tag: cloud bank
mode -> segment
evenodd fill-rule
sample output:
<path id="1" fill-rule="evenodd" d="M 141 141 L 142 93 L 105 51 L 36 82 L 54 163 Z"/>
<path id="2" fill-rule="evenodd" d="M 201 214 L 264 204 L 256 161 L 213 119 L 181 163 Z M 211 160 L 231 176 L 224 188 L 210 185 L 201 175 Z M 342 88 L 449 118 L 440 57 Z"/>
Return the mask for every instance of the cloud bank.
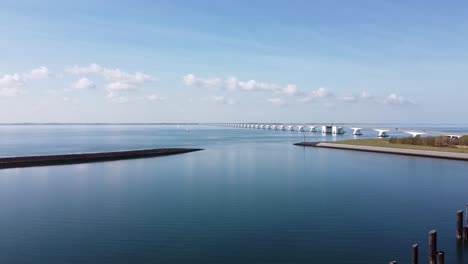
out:
<path id="1" fill-rule="evenodd" d="M 182 76 L 182 83 L 187 86 L 207 88 L 212 88 L 225 91 L 268 92 L 277 97 L 267 97 L 265 100 L 276 106 L 287 106 L 290 98 L 296 98 L 297 101 L 303 103 L 316 103 L 324 100 L 324 105 L 329 104 L 333 104 L 341 102 L 350 103 L 364 103 L 362 102 L 392 105 L 408 105 L 415 104 L 414 101 L 393 93 L 385 97 L 381 98 L 376 97 L 365 91 L 358 94 L 344 95 L 338 95 L 327 88 L 321 87 L 315 90 L 307 91 L 302 91 L 294 84 L 281 85 L 271 82 L 261 82 L 254 80 L 241 80 L 236 77 L 230 77 L 226 78 L 220 77 L 212 77 L 208 78 L 196 76 L 195 74 L 191 73 Z M 218 101 L 223 101 L 220 97 Z"/>
<path id="2" fill-rule="evenodd" d="M 307 103 L 311 102 L 317 99 L 324 98 L 328 98 L 333 96 L 333 93 L 331 92 L 326 88 L 321 87 L 320 89 L 314 90 L 309 93 L 306 94 L 306 96 L 299 99 L 300 102 Z"/>
<path id="3" fill-rule="evenodd" d="M 81 78 L 74 83 L 72 84 L 72 88 L 78 90 L 83 90 L 92 89 L 96 88 L 96 85 L 91 81 L 87 78 L 83 78 L 85 77 Z"/>
<path id="4" fill-rule="evenodd" d="M 218 104 L 233 105 L 234 105 L 238 104 L 237 100 L 236 100 L 233 98 L 227 98 L 223 96 L 213 96 L 209 99 L 213 102 Z"/>
<path id="5" fill-rule="evenodd" d="M 297 93 L 297 89 L 296 85 L 292 84 L 288 84 L 284 86 L 279 85 L 274 83 L 264 82 L 259 82 L 255 80 L 248 80 L 244 81 L 239 79 L 235 77 L 221 78 L 217 77 L 211 78 L 202 78 L 198 77 L 191 73 L 182 76 L 182 81 L 184 85 L 189 86 L 193 86 L 211 88 L 215 88 L 223 90 L 232 91 L 240 90 L 241 91 L 261 91 L 281 93 L 288 94 L 293 94 Z"/>
<path id="6" fill-rule="evenodd" d="M 9 97 L 15 96 L 21 93 L 22 93 L 22 88 L 25 84 L 24 80 L 23 80 L 19 74 L 7 75 L 9 74 L 2 76 L 0 79 L 0 96 Z"/>
<path id="7" fill-rule="evenodd" d="M 414 105 L 415 103 L 414 101 L 401 96 L 393 93 L 389 95 L 383 100 L 384 105 L 385 104 L 392 105 Z"/>
<path id="8" fill-rule="evenodd" d="M 127 72 L 122 70 L 118 68 L 113 69 L 107 68 L 95 63 L 93 63 L 86 66 L 81 66 L 75 65 L 67 68 L 64 70 L 68 73 L 76 75 L 88 75 L 92 74 L 96 75 L 100 77 L 106 82 L 105 89 L 108 93 L 108 98 L 120 97 L 122 92 L 127 92 L 137 90 L 146 83 L 155 79 L 155 78 L 141 72 Z M 85 77 L 80 80 L 86 79 Z"/>

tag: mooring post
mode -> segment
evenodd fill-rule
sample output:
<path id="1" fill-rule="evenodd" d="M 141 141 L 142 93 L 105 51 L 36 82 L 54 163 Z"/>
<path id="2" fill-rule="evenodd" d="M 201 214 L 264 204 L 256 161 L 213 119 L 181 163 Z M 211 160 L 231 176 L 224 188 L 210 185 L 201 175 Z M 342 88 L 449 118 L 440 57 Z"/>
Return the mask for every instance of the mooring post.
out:
<path id="1" fill-rule="evenodd" d="M 418 251 L 419 247 L 418 244 L 414 244 L 412 247 L 412 264 L 418 264 L 419 261 L 418 260 L 419 256 L 418 258 L 419 249 Z"/>
<path id="2" fill-rule="evenodd" d="M 444 264 L 444 253 L 443 251 L 439 251 L 438 253 L 437 251 L 437 263 L 440 264 Z"/>
<path id="3" fill-rule="evenodd" d="M 464 240 L 467 241 L 468 241 L 468 225 L 464 227 Z"/>
<path id="4" fill-rule="evenodd" d="M 429 233 L 429 264 L 436 264 L 436 260 L 437 242 L 437 231 L 435 230 L 431 230 Z"/>
<path id="5" fill-rule="evenodd" d="M 463 254 L 464 256 L 463 243 L 464 245 L 463 241 L 457 241 L 456 246 L 456 250 L 458 262 L 456 263 L 463 263 L 463 257 L 464 259 Z"/>
<path id="6" fill-rule="evenodd" d="M 458 210 L 457 213 L 457 225 L 456 236 L 458 241 L 461 241 L 463 237 L 463 212 L 462 210 Z"/>

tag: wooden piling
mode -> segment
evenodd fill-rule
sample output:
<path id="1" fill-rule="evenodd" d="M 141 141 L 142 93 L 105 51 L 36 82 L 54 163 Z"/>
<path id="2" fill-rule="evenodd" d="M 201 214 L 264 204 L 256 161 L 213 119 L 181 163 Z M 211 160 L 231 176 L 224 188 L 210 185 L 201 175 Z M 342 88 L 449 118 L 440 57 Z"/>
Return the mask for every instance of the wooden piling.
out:
<path id="1" fill-rule="evenodd" d="M 457 223 L 456 236 L 458 241 L 461 241 L 463 237 L 463 212 L 462 210 L 458 210 L 457 213 Z"/>
<path id="2" fill-rule="evenodd" d="M 443 251 L 439 251 L 438 253 L 437 251 L 437 264 L 444 264 L 444 253 Z"/>
<path id="3" fill-rule="evenodd" d="M 419 260 L 418 261 L 419 257 L 419 249 L 418 251 L 419 247 L 418 244 L 414 244 L 412 247 L 412 264 L 418 264 Z"/>
<path id="4" fill-rule="evenodd" d="M 429 233 L 429 264 L 436 264 L 436 260 L 437 242 L 437 231 L 435 230 L 431 230 Z"/>
<path id="5" fill-rule="evenodd" d="M 467 241 L 468 241 L 468 225 L 464 227 L 464 240 Z"/>

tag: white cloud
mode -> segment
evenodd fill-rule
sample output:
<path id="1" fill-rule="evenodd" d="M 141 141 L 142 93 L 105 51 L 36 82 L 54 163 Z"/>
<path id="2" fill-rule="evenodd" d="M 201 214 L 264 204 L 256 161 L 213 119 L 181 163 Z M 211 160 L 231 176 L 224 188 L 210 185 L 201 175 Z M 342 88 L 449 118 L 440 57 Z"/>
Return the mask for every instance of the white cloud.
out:
<path id="1" fill-rule="evenodd" d="M 283 88 L 276 92 L 278 93 L 282 93 L 288 95 L 294 95 L 298 94 L 298 90 L 296 85 L 290 84 L 287 85 L 287 86 Z"/>
<path id="2" fill-rule="evenodd" d="M 321 98 L 325 98 L 333 96 L 333 95 L 334 94 L 327 89 L 322 87 L 309 93 L 304 97 L 298 100 L 305 103 L 311 102 L 316 99 Z"/>
<path id="3" fill-rule="evenodd" d="M 389 95 L 383 100 L 384 105 L 385 104 L 394 105 L 408 105 L 415 104 L 415 102 L 414 101 L 403 97 L 393 93 Z"/>
<path id="4" fill-rule="evenodd" d="M 278 91 L 282 89 L 275 84 L 263 82 L 258 82 L 254 80 L 250 80 L 248 81 L 238 81 L 237 85 L 239 89 L 246 91 Z"/>
<path id="5" fill-rule="evenodd" d="M 15 74 L 9 75 L 7 74 L 0 78 L 0 86 L 3 87 L 7 87 L 20 86 L 24 85 L 24 81 L 23 80 L 19 74 Z"/>
<path id="6" fill-rule="evenodd" d="M 107 98 L 113 103 L 116 103 L 121 104 L 129 102 L 129 98 L 124 95 L 126 91 L 121 92 L 123 91 L 115 90 L 117 91 L 108 90 Z"/>
<path id="7" fill-rule="evenodd" d="M 261 82 L 254 80 L 240 80 L 235 77 L 221 78 L 217 77 L 207 78 L 201 78 L 191 73 L 182 76 L 182 83 L 188 86 L 206 87 L 220 89 L 230 91 L 259 91 L 268 92 L 280 97 L 270 98 L 266 100 L 272 104 L 279 106 L 284 106 L 288 103 L 279 95 L 292 96 L 296 96 L 299 101 L 306 103 L 320 99 L 329 98 L 340 101 L 349 103 L 360 102 L 371 102 L 392 105 L 399 105 L 414 104 L 414 101 L 395 94 L 393 93 L 384 98 L 377 98 L 367 92 L 363 92 L 359 94 L 354 94 L 338 97 L 326 88 L 322 87 L 316 90 L 308 92 L 300 91 L 295 84 L 280 85 L 273 83 L 265 82 Z M 128 92 L 139 90 L 145 83 L 154 79 L 153 77 L 141 72 L 127 72 L 117 68 L 111 69 L 94 63 L 86 66 L 74 66 L 66 68 L 66 72 L 73 74 L 94 74 L 101 77 L 105 82 L 104 88 L 108 93 L 108 98 L 115 102 L 127 102 L 128 100 L 125 96 Z M 18 94 L 25 82 L 26 78 L 21 75 L 16 74 L 14 75 L 5 75 L 0 80 L 0 95 L 12 96 Z M 34 69 L 27 75 L 29 79 L 36 79 L 47 78 L 50 74 L 49 70 L 44 66 Z M 89 89 L 97 86 L 87 78 L 83 77 L 73 84 L 73 88 L 78 89 Z M 235 99 L 222 96 L 214 96 L 207 99 L 216 103 L 233 105 L 238 103 Z M 160 101 L 166 99 L 155 94 L 151 94 L 144 97 L 147 101 Z M 332 100 L 327 100 L 324 102 L 329 102 Z"/>
<path id="8" fill-rule="evenodd" d="M 182 81 L 185 85 L 189 86 L 193 86 L 197 84 L 197 77 L 196 79 L 195 75 L 191 74 L 187 74 L 183 76 L 182 77 Z"/>
<path id="9" fill-rule="evenodd" d="M 72 74 L 84 74 L 97 73 L 101 72 L 103 68 L 99 65 L 95 63 L 93 63 L 87 66 L 81 67 L 77 65 L 76 65 L 69 67 L 66 68 L 65 71 Z"/>
<path id="10" fill-rule="evenodd" d="M 72 84 L 72 88 L 74 89 L 81 90 L 93 89 L 96 88 L 96 85 L 91 81 L 87 78 L 80 78 L 79 80 Z"/>
<path id="11" fill-rule="evenodd" d="M 365 92 L 361 92 L 361 94 L 357 95 L 343 96 L 338 98 L 338 100 L 349 103 L 368 102 L 380 104 L 395 105 L 411 105 L 416 103 L 412 100 L 405 98 L 394 93 L 391 94 L 386 97 L 376 97 L 367 92 L 363 91 Z"/>
<path id="12" fill-rule="evenodd" d="M 24 75 L 25 79 L 32 79 L 36 80 L 41 79 L 46 79 L 50 77 L 51 75 L 51 73 L 48 68 L 44 66 L 40 66 L 40 67 L 33 69 L 27 74 Z"/>
<path id="13" fill-rule="evenodd" d="M 101 73 L 105 80 L 109 81 L 110 82 L 117 82 L 131 84 L 143 84 L 143 83 L 152 79 L 150 76 L 140 72 L 128 73 L 123 71 L 119 69 L 109 69 L 103 68 L 103 69 Z"/>
<path id="14" fill-rule="evenodd" d="M 344 96 L 337 98 L 341 101 L 351 103 L 356 102 L 358 101 L 358 97 L 354 96 L 355 95 L 352 95 L 348 96 Z"/>
<path id="15" fill-rule="evenodd" d="M 337 98 L 341 101 L 349 103 L 354 103 L 359 102 L 370 101 L 374 102 L 375 100 L 374 96 L 373 96 L 369 93 L 365 91 L 364 91 L 360 93 L 362 94 L 357 95 L 353 94 L 353 95 L 344 96 Z"/>
<path id="16" fill-rule="evenodd" d="M 183 84 L 190 86 L 194 86 L 212 88 L 216 88 L 231 91 L 237 90 L 246 91 L 267 91 L 286 94 L 291 95 L 297 93 L 297 87 L 293 84 L 289 84 L 285 86 L 281 86 L 273 83 L 263 82 L 259 82 L 255 80 L 242 81 L 235 77 L 229 77 L 224 79 L 216 77 L 212 78 L 200 78 L 191 73 L 183 76 L 182 79 Z"/>
<path id="17" fill-rule="evenodd" d="M 140 72 L 126 72 L 117 68 L 116 69 L 112 69 L 104 67 L 95 63 L 90 64 L 90 65 L 82 67 L 76 65 L 66 68 L 66 72 L 73 74 L 96 74 L 102 77 L 107 83 L 104 87 L 111 97 L 115 97 L 116 92 L 125 92 L 137 90 L 144 84 L 149 81 L 154 80 L 154 78 L 144 73 Z"/>
<path id="18" fill-rule="evenodd" d="M 365 91 L 363 91 L 360 95 L 360 99 L 365 100 L 374 100 L 374 96 L 373 96 L 369 93 Z"/>
<path id="19" fill-rule="evenodd" d="M 280 107 L 287 106 L 287 105 L 286 101 L 280 98 L 270 98 L 266 100 L 276 106 Z"/>
<path id="20" fill-rule="evenodd" d="M 224 80 L 224 85 L 225 89 L 229 91 L 233 91 L 237 89 L 238 81 L 236 77 L 228 77 L 228 78 Z"/>
<path id="21" fill-rule="evenodd" d="M 300 102 L 309 103 L 321 99 L 330 98 L 327 102 L 334 101 L 339 101 L 349 103 L 367 102 L 380 103 L 395 105 L 414 104 L 414 101 L 405 98 L 394 94 L 392 94 L 385 98 L 377 98 L 365 91 L 364 91 L 359 94 L 353 94 L 339 97 L 326 88 L 322 87 L 309 92 L 300 91 L 295 84 L 280 85 L 273 83 L 265 82 L 261 82 L 254 80 L 249 80 L 243 81 L 235 77 L 221 78 L 217 77 L 209 78 L 201 78 L 191 73 L 182 76 L 182 81 L 184 85 L 211 88 L 215 88 L 230 91 L 257 91 L 270 92 L 277 96 L 278 95 L 296 96 Z M 271 98 L 266 100 L 275 105 L 283 106 L 287 104 L 284 99 L 278 98 Z M 214 101 L 221 103 L 226 101 L 226 98 L 219 96 L 211 99 Z"/>
<path id="22" fill-rule="evenodd" d="M 6 74 L 0 77 L 0 96 L 9 97 L 15 96 L 26 92 L 23 89 L 26 85 L 29 80 L 34 80 L 50 78 L 51 74 L 47 67 L 41 65 L 40 67 L 33 69 L 28 73 L 20 74 L 21 73 L 10 74 Z"/>
<path id="23" fill-rule="evenodd" d="M 19 74 L 15 74 L 9 75 L 8 74 L 3 76 L 0 79 L 0 96 L 7 97 L 12 97 L 20 94 L 23 93 L 22 88 L 23 86 L 24 88 L 25 83 L 23 79 Z"/>
<path id="24" fill-rule="evenodd" d="M 220 78 L 199 78 L 192 74 L 187 74 L 182 77 L 182 80 L 185 85 L 190 86 L 210 87 L 211 88 L 218 87 L 220 86 L 222 82 Z"/>
<path id="25" fill-rule="evenodd" d="M 211 99 L 215 102 L 224 102 L 225 100 L 226 99 L 222 96 L 213 96 Z"/>
<path id="26" fill-rule="evenodd" d="M 223 96 L 213 96 L 209 99 L 212 101 L 216 103 L 221 104 L 233 105 L 237 104 L 237 101 L 233 98 L 227 98 Z"/>
<path id="27" fill-rule="evenodd" d="M 165 97 L 161 97 L 156 94 L 152 94 L 145 97 L 148 101 L 162 101 L 167 99 Z"/>
<path id="28" fill-rule="evenodd" d="M 137 86 L 128 83 L 122 82 L 111 82 L 113 83 L 108 83 L 106 86 L 106 90 L 109 92 L 128 91 L 137 89 Z"/>
<path id="29" fill-rule="evenodd" d="M 321 98 L 332 96 L 332 93 L 327 89 L 322 87 L 317 90 L 313 91 L 312 91 L 311 95 L 314 97 Z"/>

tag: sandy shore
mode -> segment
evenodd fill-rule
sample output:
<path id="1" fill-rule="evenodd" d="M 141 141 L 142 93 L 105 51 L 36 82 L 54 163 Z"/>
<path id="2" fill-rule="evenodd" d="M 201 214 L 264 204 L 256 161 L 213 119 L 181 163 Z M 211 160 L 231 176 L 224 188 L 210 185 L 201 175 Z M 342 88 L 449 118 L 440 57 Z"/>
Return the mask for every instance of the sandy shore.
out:
<path id="1" fill-rule="evenodd" d="M 391 148 L 383 147 L 368 146 L 358 145 L 340 144 L 325 142 L 301 142 L 294 145 L 303 146 L 329 148 L 348 150 L 374 152 L 379 153 L 394 154 L 403 155 L 424 157 L 437 158 L 447 159 L 460 160 L 468 161 L 468 153 L 445 152 L 441 151 L 416 150 L 412 149 Z"/>
<path id="2" fill-rule="evenodd" d="M 139 150 L 117 151 L 108 152 L 88 153 L 67 154 L 53 155 L 24 156 L 16 157 L 10 157 L 0 158 L 0 169 L 9 168 L 56 165 L 71 164 L 84 163 L 130 159 L 153 157 L 180 154 L 202 150 L 203 149 L 181 148 L 161 148 L 159 149 L 147 149 Z"/>

